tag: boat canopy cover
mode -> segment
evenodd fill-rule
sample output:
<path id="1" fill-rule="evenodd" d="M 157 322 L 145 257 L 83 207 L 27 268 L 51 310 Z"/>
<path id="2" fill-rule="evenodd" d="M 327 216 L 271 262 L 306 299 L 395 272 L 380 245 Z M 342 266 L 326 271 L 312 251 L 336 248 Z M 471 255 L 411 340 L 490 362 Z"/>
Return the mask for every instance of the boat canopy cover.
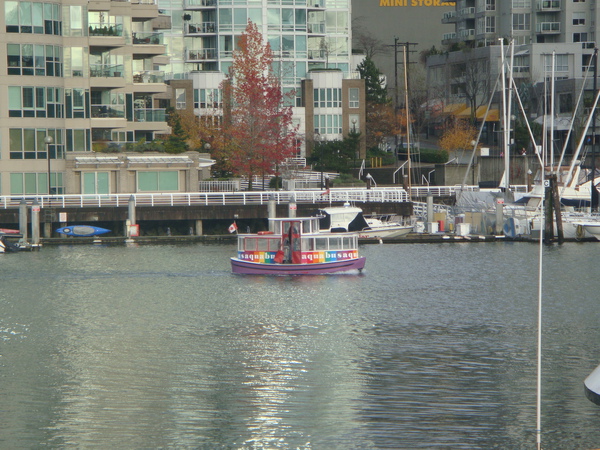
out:
<path id="1" fill-rule="evenodd" d="M 356 207 L 342 206 L 344 207 L 336 207 L 326 208 L 319 211 L 319 215 L 321 216 L 320 225 L 321 230 L 328 230 L 332 232 L 357 232 L 370 228 L 364 217 L 361 209 Z"/>

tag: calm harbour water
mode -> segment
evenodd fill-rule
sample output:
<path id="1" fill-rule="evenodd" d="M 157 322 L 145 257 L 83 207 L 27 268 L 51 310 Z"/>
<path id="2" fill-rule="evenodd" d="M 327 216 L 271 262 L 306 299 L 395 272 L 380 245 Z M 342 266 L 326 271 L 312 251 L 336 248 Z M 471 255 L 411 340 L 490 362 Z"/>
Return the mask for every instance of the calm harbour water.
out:
<path id="1" fill-rule="evenodd" d="M 40 252 L 1 255 L 0 324 L 0 448 L 126 448 L 297 449 L 536 448 L 537 245 L 522 243 L 367 245 L 360 250 L 368 259 L 364 274 L 308 277 L 273 277 L 235 276 L 230 273 L 229 257 L 235 253 L 235 245 L 79 246 L 45 247 Z M 600 408 L 585 398 L 582 382 L 600 362 L 600 280 L 597 268 L 598 244 L 569 243 L 544 249 L 542 440 L 544 449 L 588 449 L 600 446 Z"/>

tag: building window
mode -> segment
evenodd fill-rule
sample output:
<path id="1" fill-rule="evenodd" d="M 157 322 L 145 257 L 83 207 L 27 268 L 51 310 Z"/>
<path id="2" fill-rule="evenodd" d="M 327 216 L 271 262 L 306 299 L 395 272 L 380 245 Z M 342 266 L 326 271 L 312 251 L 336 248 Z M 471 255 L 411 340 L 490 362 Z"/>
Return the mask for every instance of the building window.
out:
<path id="1" fill-rule="evenodd" d="M 178 110 L 182 110 L 186 109 L 186 91 L 185 89 L 181 89 L 177 88 L 175 92 L 176 102 L 176 109 Z"/>
<path id="2" fill-rule="evenodd" d="M 531 14 L 527 13 L 521 14 L 513 14 L 513 31 L 529 31 L 531 28 Z"/>
<path id="3" fill-rule="evenodd" d="M 81 190 L 83 194 L 109 194 L 109 172 L 86 172 L 82 174 L 82 183 Z"/>
<path id="4" fill-rule="evenodd" d="M 66 118 L 88 118 L 90 114 L 86 114 L 87 109 L 86 104 L 89 103 L 89 91 L 84 89 L 65 89 L 65 96 Z"/>
<path id="5" fill-rule="evenodd" d="M 585 33 L 573 33 L 573 42 L 588 42 L 588 33 L 584 32 Z"/>
<path id="6" fill-rule="evenodd" d="M 14 75 L 56 76 L 62 76 L 62 48 L 57 46 L 37 44 L 7 44 L 7 75 Z"/>
<path id="7" fill-rule="evenodd" d="M 359 89 L 357 88 L 349 88 L 349 107 L 352 108 L 358 108 L 359 106 Z"/>
<path id="8" fill-rule="evenodd" d="M 69 19 L 67 29 L 65 30 L 67 35 L 72 36 L 83 36 L 83 7 L 80 5 L 73 5 L 69 7 Z"/>
<path id="9" fill-rule="evenodd" d="M 486 0 L 486 11 L 495 11 L 496 9 L 496 0 Z"/>
<path id="10" fill-rule="evenodd" d="M 572 22 L 574 26 L 584 26 L 585 24 L 585 12 L 573 12 L 572 17 Z"/>
<path id="11" fill-rule="evenodd" d="M 486 16 L 485 19 L 485 33 L 495 33 L 495 16 Z"/>
<path id="12" fill-rule="evenodd" d="M 528 73 L 530 70 L 530 56 L 528 55 L 518 55 L 514 57 L 514 61 L 513 70 L 516 73 Z"/>
<path id="13" fill-rule="evenodd" d="M 54 3 L 42 3 L 25 1 L 21 2 L 17 1 L 4 1 L 5 13 L 6 33 L 13 33 L 41 34 L 54 35 L 61 35 L 62 31 L 61 12 L 61 5 Z"/>
<path id="14" fill-rule="evenodd" d="M 66 129 L 66 151 L 89 151 L 91 130 L 87 129 Z"/>
<path id="15" fill-rule="evenodd" d="M 569 72 L 568 55 L 564 54 L 556 54 L 555 57 L 555 72 Z M 552 55 L 545 55 L 545 61 L 544 67 L 546 72 L 549 73 L 552 71 Z"/>
<path id="16" fill-rule="evenodd" d="M 62 88 L 46 87 L 34 87 L 8 86 L 9 117 L 36 117 L 63 118 Z"/>
<path id="17" fill-rule="evenodd" d="M 531 0 L 513 0 L 512 5 L 513 8 L 531 8 Z"/>
<path id="18" fill-rule="evenodd" d="M 194 89 L 194 108 L 203 108 L 201 109 L 212 108 L 217 109 L 222 108 L 221 90 L 217 89 Z"/>
<path id="19" fill-rule="evenodd" d="M 14 172 L 10 174 L 10 193 L 14 195 L 31 194 L 48 194 L 48 179 L 47 172 L 41 173 L 16 173 Z M 52 194 L 63 194 L 64 192 L 62 173 L 51 173 L 50 181 Z"/>
<path id="20" fill-rule="evenodd" d="M 314 122 L 315 126 L 314 133 L 321 135 L 327 135 L 342 134 L 342 115 L 314 115 Z"/>
<path id="21" fill-rule="evenodd" d="M 339 108 L 342 106 L 341 101 L 341 88 L 318 88 L 314 90 L 314 108 Z"/>
<path id="22" fill-rule="evenodd" d="M 59 159 L 63 157 L 64 145 L 61 132 L 53 129 L 38 129 L 28 128 L 24 129 L 16 128 L 11 128 L 9 131 L 9 143 L 10 159 L 47 159 L 47 150 L 50 150 L 50 159 Z M 52 136 L 54 140 L 53 144 L 47 146 L 43 139 L 48 135 Z"/>
<path id="23" fill-rule="evenodd" d="M 155 171 L 141 172 L 137 171 L 137 192 L 151 192 L 178 191 L 178 171 Z"/>

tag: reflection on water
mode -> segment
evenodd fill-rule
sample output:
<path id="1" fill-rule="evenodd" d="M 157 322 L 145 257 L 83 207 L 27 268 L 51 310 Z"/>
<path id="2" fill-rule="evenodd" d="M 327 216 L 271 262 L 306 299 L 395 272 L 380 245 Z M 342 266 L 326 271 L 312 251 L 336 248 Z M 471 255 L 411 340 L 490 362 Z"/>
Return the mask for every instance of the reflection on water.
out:
<path id="1" fill-rule="evenodd" d="M 537 296 L 537 247 L 527 244 L 371 245 L 361 249 L 369 260 L 362 276 L 272 277 L 232 276 L 228 259 L 235 249 L 227 245 L 110 247 L 92 246 L 45 248 L 38 252 L 2 256 L 4 280 L 0 296 L 0 444 L 1 448 L 72 447 L 160 448 L 378 448 L 532 448 L 535 444 L 535 404 Z M 545 448 L 591 448 L 599 443 L 598 408 L 583 396 L 582 381 L 600 361 L 597 343 L 599 314 L 596 302 L 595 245 L 569 244 L 545 250 L 543 397 L 543 440 Z"/>

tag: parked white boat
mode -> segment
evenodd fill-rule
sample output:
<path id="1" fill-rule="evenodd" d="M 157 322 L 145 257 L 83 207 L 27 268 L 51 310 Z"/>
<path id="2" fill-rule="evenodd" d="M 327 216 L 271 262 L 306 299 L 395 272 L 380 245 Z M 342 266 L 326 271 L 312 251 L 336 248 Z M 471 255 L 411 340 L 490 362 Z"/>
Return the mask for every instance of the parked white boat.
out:
<path id="1" fill-rule="evenodd" d="M 321 231 L 336 232 L 357 232 L 360 238 L 394 238 L 403 236 L 409 233 L 413 230 L 412 224 L 408 224 L 402 223 L 396 215 L 390 214 L 380 214 L 364 215 L 361 208 L 352 206 L 348 202 L 341 206 L 333 206 L 319 210 L 317 215 L 321 216 L 320 223 Z"/>

